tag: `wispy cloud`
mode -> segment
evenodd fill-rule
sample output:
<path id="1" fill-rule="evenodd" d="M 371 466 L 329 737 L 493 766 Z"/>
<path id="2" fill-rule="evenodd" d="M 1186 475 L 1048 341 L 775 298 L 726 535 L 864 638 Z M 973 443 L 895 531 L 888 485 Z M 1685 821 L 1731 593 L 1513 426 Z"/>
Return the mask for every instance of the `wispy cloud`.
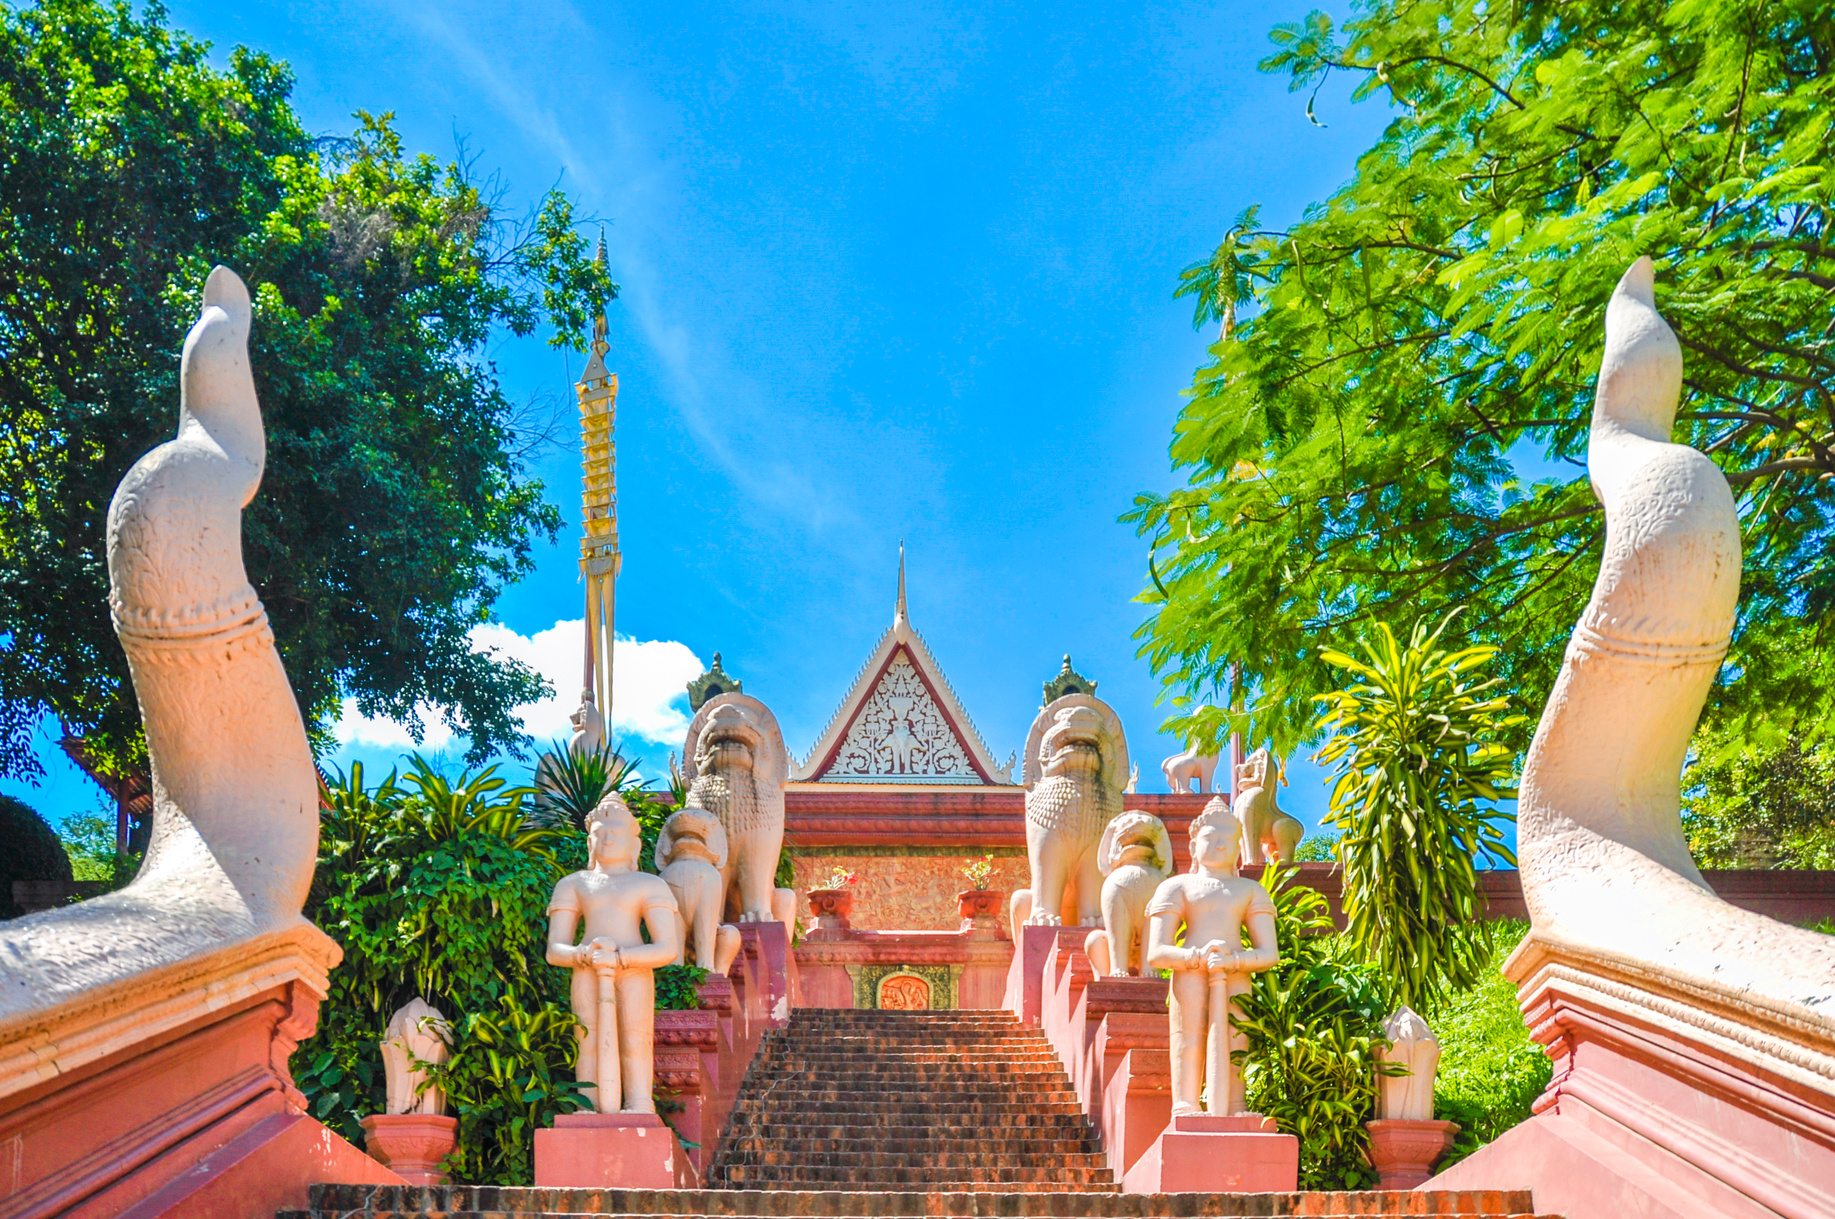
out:
<path id="1" fill-rule="evenodd" d="M 706 667 L 687 645 L 671 640 L 641 641 L 620 637 L 614 644 L 613 714 L 607 736 L 614 744 L 626 738 L 680 749 L 688 724 L 686 685 Z M 557 692 L 552 697 L 515 707 L 515 714 L 538 745 L 566 737 L 572 732 L 568 717 L 579 704 L 584 620 L 557 621 L 552 627 L 525 636 L 497 622 L 474 628 L 469 636 L 474 649 L 521 661 L 545 676 Z M 363 715 L 349 698 L 333 731 L 339 745 L 381 750 L 421 749 L 431 753 L 446 750 L 456 737 L 430 708 L 421 715 L 427 728 L 418 746 L 402 723 Z"/>

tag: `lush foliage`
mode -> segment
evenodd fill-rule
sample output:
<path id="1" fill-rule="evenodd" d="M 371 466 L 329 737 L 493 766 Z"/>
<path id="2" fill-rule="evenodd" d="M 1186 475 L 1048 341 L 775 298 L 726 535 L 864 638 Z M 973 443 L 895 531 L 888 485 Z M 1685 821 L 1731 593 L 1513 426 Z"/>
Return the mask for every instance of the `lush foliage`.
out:
<path id="1" fill-rule="evenodd" d="M 1695 734 L 1693 761 L 1684 775 L 1683 822 L 1695 859 L 1701 867 L 1835 869 L 1835 742 L 1806 743 L 1794 735 L 1779 741 L 1751 740 L 1728 732 L 1705 729 Z"/>
<path id="2" fill-rule="evenodd" d="M 1321 651 L 1326 662 L 1346 672 L 1353 685 L 1318 698 L 1328 709 L 1319 724 L 1332 734 L 1317 756 L 1336 773 L 1325 823 L 1341 832 L 1335 851 L 1343 872 L 1343 904 L 1351 943 L 1381 970 L 1401 1002 L 1425 1011 L 1447 987 L 1463 990 L 1477 983 L 1490 953 L 1488 924 L 1480 920 L 1475 863 L 1480 857 L 1515 864 L 1498 823 L 1507 816 L 1485 803 L 1513 797 L 1514 754 L 1497 740 L 1520 721 L 1497 690 L 1502 678 L 1480 676 L 1497 649 L 1484 645 L 1456 649 L 1441 642 L 1452 615 L 1432 630 L 1418 622 L 1405 645 L 1381 622 L 1363 646 L 1364 660 L 1328 648 Z"/>
<path id="3" fill-rule="evenodd" d="M 1746 560 L 1734 650 L 1709 717 L 1771 717 L 1813 739 L 1835 721 L 1835 677 L 1827 633 L 1835 590 L 1835 370 L 1826 342 L 1835 257 L 1829 229 L 1835 130 L 1835 9 L 1822 0 L 1359 0 L 1341 28 L 1321 12 L 1272 33 L 1279 51 L 1262 66 L 1307 91 L 1346 75 L 1395 117 L 1344 187 L 1287 228 L 1266 228 L 1248 207 L 1214 255 L 1185 273 L 1198 324 L 1225 323 L 1177 426 L 1171 452 L 1190 484 L 1168 496 L 1142 495 L 1129 518 L 1152 543 L 1143 650 L 1185 708 L 1167 729 L 1217 745 L 1234 728 L 1287 750 L 1312 730 L 1305 700 L 1331 680 L 1314 643 L 1381 621 L 1471 605 L 1473 639 L 1498 644 L 1509 686 L 1533 706 L 1549 688 L 1598 562 L 1604 522 L 1583 470 L 1605 299 L 1639 254 L 1658 261 L 1658 304 L 1684 344 L 1687 380 L 1675 434 L 1720 462 L 1740 499 Z M 1520 747 L 1531 730 L 1525 721 L 1504 737 Z"/>
<path id="4" fill-rule="evenodd" d="M 418 994 L 456 1022 L 459 1046 L 479 1047 L 486 1038 L 472 1027 L 480 1018 L 537 1025 L 550 1008 L 566 1014 L 565 976 L 543 962 L 547 897 L 563 868 L 561 853 L 583 863 L 584 846 L 559 830 L 525 825 L 523 802 L 529 789 L 511 788 L 489 770 L 453 782 L 416 757 L 404 777 L 393 773 L 371 788 L 359 763 L 330 783 L 322 816 L 320 859 L 306 913 L 341 944 L 345 954 L 320 1013 L 320 1031 L 294 1055 L 294 1073 L 316 1116 L 349 1137 L 358 1137 L 360 1118 L 382 1110 L 384 1080 L 377 1045 L 391 1013 Z M 458 1156 L 467 1169 L 504 1167 L 500 1128 L 533 1111 L 548 1114 L 571 1108 L 572 1090 L 552 1081 L 553 1071 L 455 1061 L 471 1107 Z"/>
<path id="5" fill-rule="evenodd" d="M 531 568 L 531 540 L 560 523 L 521 461 L 536 421 L 507 400 L 483 351 L 493 333 L 577 335 L 614 287 L 591 257 L 564 196 L 552 192 L 525 216 L 505 210 L 501 185 L 479 177 L 463 153 L 449 165 L 406 153 L 387 116 L 360 115 L 351 139 L 317 139 L 290 108 L 291 75 L 284 65 L 242 48 L 218 71 L 203 45 L 166 26 L 162 12 L 76 0 L 47 0 L 26 8 L 0 8 L 0 354 L 0 399 L 8 425 L 0 436 L 0 775 L 35 772 L 31 733 L 40 717 L 55 716 L 103 764 L 119 770 L 143 765 L 138 713 L 107 610 L 103 517 L 114 487 L 137 457 L 173 434 L 179 351 L 211 263 L 227 263 L 245 278 L 255 299 L 251 356 L 269 443 L 264 487 L 244 515 L 244 553 L 310 727 L 323 728 L 348 695 L 365 711 L 418 725 L 417 708 L 434 705 L 481 757 L 522 739 L 511 709 L 542 692 L 541 678 L 517 661 L 473 651 L 467 633 L 487 616 L 499 588 Z"/>
<path id="6" fill-rule="evenodd" d="M 1442 1047 L 1435 1092 L 1435 1117 L 1460 1123 L 1461 1130 L 1442 1167 L 1474 1151 L 1531 1115 L 1531 1106 L 1551 1079 L 1552 1065 L 1543 1048 L 1532 1040 L 1518 1005 L 1516 986 L 1501 975 L 1500 965 L 1529 929 L 1526 922 L 1506 922 L 1495 925 L 1495 951 L 1480 982 L 1472 990 L 1447 996 L 1434 1013 L 1432 1025 Z"/>
<path id="7" fill-rule="evenodd" d="M 342 945 L 346 956 L 332 978 L 318 1033 L 295 1053 L 292 1070 L 315 1115 L 349 1137 L 360 1137 L 359 1119 L 383 1109 L 384 1077 L 377 1045 L 393 1011 L 419 994 L 453 1021 L 452 1058 L 436 1077 L 448 1091 L 451 1110 L 459 1119 L 459 1143 L 451 1165 L 458 1181 L 529 1184 L 533 1131 L 583 1104 L 571 1072 L 575 1045 L 566 971 L 545 964 L 546 906 L 556 880 L 587 865 L 586 837 L 548 791 L 510 786 L 492 767 L 452 778 L 420 757 L 409 757 L 406 769 L 370 786 L 360 763 L 328 784 L 321 819 L 320 859 L 306 913 Z M 655 972 L 658 1008 L 696 1008 L 704 970 L 670 965 Z M 646 830 L 642 867 L 652 868 L 649 847 L 667 811 L 627 782 L 625 794 Z M 594 805 L 612 782 L 628 780 L 630 770 L 614 755 L 598 772 L 608 787 L 592 795 Z"/>
<path id="8" fill-rule="evenodd" d="M 123 887 L 137 874 L 141 858 L 140 854 L 122 852 L 117 849 L 116 827 L 113 820 L 96 814 L 66 817 L 59 832 L 65 852 L 70 862 L 73 880 L 106 883 L 111 891 Z"/>
<path id="9" fill-rule="evenodd" d="M 13 881 L 68 881 L 72 879 L 72 867 L 59 836 L 35 810 L 16 798 L 0 795 L 0 843 L 6 844 L 0 851 L 0 919 L 18 917 L 24 911 L 13 902 Z"/>
<path id="10" fill-rule="evenodd" d="M 1295 883 L 1297 869 L 1271 871 L 1268 878 L 1275 902 L 1280 965 L 1255 976 L 1251 992 L 1240 1000 L 1236 1026 L 1244 1036 L 1246 1049 L 1238 1051 L 1250 1109 L 1274 1118 L 1282 1131 L 1299 1137 L 1302 1189 L 1351 1189 L 1372 1187 L 1376 1178 L 1368 1166 L 1366 1121 L 1374 1116 L 1377 1061 L 1389 1001 L 1375 969 L 1354 959 L 1344 938 L 1333 935 L 1329 908 L 1321 894 Z"/>

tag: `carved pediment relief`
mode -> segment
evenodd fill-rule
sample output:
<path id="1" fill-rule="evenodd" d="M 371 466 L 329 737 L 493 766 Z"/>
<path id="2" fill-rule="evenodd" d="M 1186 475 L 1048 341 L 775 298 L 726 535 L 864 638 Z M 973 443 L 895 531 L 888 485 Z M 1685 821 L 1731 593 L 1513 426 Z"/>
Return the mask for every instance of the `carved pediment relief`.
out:
<path id="1" fill-rule="evenodd" d="M 970 763 L 968 750 L 932 694 L 907 651 L 900 648 L 849 725 L 832 760 L 817 777 L 819 781 L 903 781 L 953 779 L 964 782 L 984 782 Z"/>

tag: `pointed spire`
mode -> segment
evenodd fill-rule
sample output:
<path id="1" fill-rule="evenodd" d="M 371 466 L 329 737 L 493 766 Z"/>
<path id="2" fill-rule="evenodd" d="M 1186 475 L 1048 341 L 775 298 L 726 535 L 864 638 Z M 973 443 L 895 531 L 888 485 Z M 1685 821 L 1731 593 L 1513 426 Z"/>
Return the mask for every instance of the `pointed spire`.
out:
<path id="1" fill-rule="evenodd" d="M 899 558 L 897 596 L 894 623 L 908 622 L 906 596 L 904 543 L 901 537 L 899 545 Z"/>

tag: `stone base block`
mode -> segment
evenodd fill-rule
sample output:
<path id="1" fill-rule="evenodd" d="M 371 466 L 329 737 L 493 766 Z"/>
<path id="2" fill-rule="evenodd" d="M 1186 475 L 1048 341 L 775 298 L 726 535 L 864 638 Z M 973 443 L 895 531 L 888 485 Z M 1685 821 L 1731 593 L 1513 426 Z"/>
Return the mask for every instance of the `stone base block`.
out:
<path id="1" fill-rule="evenodd" d="M 448 1178 L 439 1165 L 455 1149 L 457 1118 L 442 1115 L 412 1113 L 408 1114 L 375 1114 L 362 1119 L 368 1153 L 412 1186 L 445 1184 Z"/>
<path id="2" fill-rule="evenodd" d="M 1268 1193 L 1297 1191 L 1299 1146 L 1297 1137 L 1276 1132 L 1273 1119 L 1250 1114 L 1228 1117 L 1205 1115 L 1174 1116 L 1170 1125 L 1123 1176 L 1123 1191 L 1131 1193 Z"/>
<path id="3" fill-rule="evenodd" d="M 677 1175 L 686 1167 L 674 1133 L 653 1113 L 578 1113 L 557 1116 L 554 1128 L 534 1132 L 534 1185 L 539 1188 L 677 1189 Z"/>

